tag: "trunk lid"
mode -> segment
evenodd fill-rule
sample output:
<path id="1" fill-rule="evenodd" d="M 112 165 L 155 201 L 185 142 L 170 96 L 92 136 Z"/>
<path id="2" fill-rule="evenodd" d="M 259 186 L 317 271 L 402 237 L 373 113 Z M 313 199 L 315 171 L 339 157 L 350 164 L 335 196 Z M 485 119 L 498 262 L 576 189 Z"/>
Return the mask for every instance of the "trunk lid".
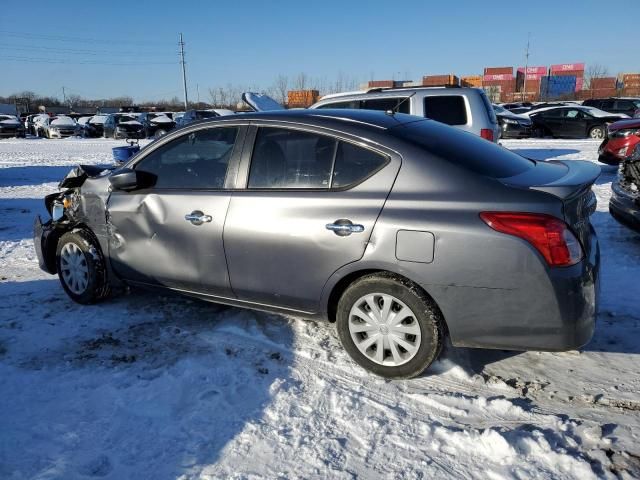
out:
<path id="1" fill-rule="evenodd" d="M 574 232 L 586 250 L 589 245 L 589 238 L 591 234 L 590 223 L 590 216 L 595 212 L 597 204 L 597 198 L 590 188 L 601 173 L 600 167 L 588 161 L 537 161 L 536 166 L 514 177 L 502 179 L 502 182 L 510 186 L 538 191 L 550 194 L 560 199 L 563 204 L 564 219 Z"/>
<path id="2" fill-rule="evenodd" d="M 284 110 L 284 107 L 268 95 L 250 92 L 244 92 L 242 96 L 243 101 L 249 105 L 254 111 L 259 112 L 269 111 Z"/>

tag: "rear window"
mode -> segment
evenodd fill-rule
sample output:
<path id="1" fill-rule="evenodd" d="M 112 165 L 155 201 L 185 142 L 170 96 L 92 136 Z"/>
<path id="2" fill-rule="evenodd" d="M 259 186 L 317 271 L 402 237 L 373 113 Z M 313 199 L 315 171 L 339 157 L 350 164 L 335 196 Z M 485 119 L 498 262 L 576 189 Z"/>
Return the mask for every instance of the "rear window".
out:
<path id="1" fill-rule="evenodd" d="M 357 100 L 353 100 L 349 101 L 343 101 L 332 103 L 324 104 L 316 108 L 323 109 L 359 109 L 361 101 Z"/>
<path id="2" fill-rule="evenodd" d="M 364 109 L 384 111 L 394 110 L 397 108 L 396 112 L 408 114 L 410 113 L 410 102 L 407 97 L 394 98 L 376 98 L 363 100 L 360 108 Z"/>
<path id="3" fill-rule="evenodd" d="M 395 135 L 423 148 L 432 154 L 481 175 L 497 179 L 511 177 L 522 173 L 534 167 L 535 162 L 510 151 L 471 133 L 445 127 L 434 122 L 426 121 L 420 121 L 404 124 L 391 130 Z"/>
<path id="4" fill-rule="evenodd" d="M 459 95 L 448 95 L 446 96 L 428 96 L 424 98 L 424 113 L 426 117 L 449 125 L 463 125 L 467 123 L 467 112 L 464 97 Z"/>

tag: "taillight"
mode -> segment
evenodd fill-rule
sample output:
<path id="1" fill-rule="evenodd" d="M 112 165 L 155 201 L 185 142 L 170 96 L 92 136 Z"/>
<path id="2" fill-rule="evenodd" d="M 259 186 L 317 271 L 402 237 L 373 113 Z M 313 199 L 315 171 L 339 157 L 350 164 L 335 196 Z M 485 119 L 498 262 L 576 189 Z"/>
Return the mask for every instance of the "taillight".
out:
<path id="1" fill-rule="evenodd" d="M 480 216 L 484 222 L 496 231 L 518 237 L 527 241 L 539 251 L 551 267 L 564 267 L 576 264 L 583 258 L 582 248 L 578 240 L 565 222 L 555 217 L 546 214 L 515 212 L 482 212 Z"/>
<path id="2" fill-rule="evenodd" d="M 488 140 L 492 142 L 494 141 L 494 133 L 492 129 L 481 129 L 481 133 L 480 136 L 484 139 Z"/>

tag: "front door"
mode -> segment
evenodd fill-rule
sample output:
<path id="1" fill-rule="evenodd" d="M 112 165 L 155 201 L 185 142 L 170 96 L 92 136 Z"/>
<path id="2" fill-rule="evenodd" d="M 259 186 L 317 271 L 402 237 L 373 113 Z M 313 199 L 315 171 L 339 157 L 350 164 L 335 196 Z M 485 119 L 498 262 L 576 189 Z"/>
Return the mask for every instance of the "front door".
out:
<path id="1" fill-rule="evenodd" d="M 338 268 L 362 258 L 376 221 L 391 188 L 400 164 L 400 158 L 331 136 L 310 131 L 264 126 L 258 127 L 249 166 L 245 170 L 247 188 L 234 191 L 226 220 L 224 239 L 232 289 L 239 299 L 259 304 L 280 306 L 304 312 L 317 312 L 322 290 L 327 280 Z M 250 155 L 246 153 L 243 161 L 248 163 Z"/>
<path id="2" fill-rule="evenodd" d="M 110 231 L 110 257 L 114 271 L 127 280 L 223 296 L 231 295 L 222 239 L 224 222 L 230 200 L 230 193 L 225 187 L 229 163 L 233 165 L 241 147 L 240 132 L 245 130 L 238 127 L 210 127 L 195 130 L 165 142 L 152 150 L 134 165 L 133 169 L 155 174 L 158 180 L 153 188 L 133 192 L 113 191 L 108 202 L 108 219 Z"/>
<path id="3" fill-rule="evenodd" d="M 564 136 L 575 138 L 583 138 L 588 134 L 587 129 L 587 115 L 579 109 L 564 109 Z"/>

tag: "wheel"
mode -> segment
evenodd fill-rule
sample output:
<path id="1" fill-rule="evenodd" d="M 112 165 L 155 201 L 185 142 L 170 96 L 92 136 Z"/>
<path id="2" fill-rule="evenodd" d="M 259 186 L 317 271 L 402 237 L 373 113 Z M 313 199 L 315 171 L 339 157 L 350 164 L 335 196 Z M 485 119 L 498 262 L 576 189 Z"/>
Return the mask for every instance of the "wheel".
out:
<path id="1" fill-rule="evenodd" d="M 165 135 L 166 135 L 167 132 L 165 130 L 161 129 L 160 129 L 156 131 L 154 135 L 154 139 L 157 139 Z"/>
<path id="2" fill-rule="evenodd" d="M 605 135 L 605 131 L 604 127 L 600 126 L 595 126 L 590 129 L 589 133 L 589 137 L 593 139 L 600 139 L 598 140 L 604 139 Z"/>
<path id="3" fill-rule="evenodd" d="M 419 375 L 436 359 L 442 347 L 443 340 L 444 322 L 438 307 L 418 286 L 411 282 L 391 274 L 371 274 L 360 278 L 348 287 L 338 302 L 336 320 L 338 333 L 344 348 L 357 363 L 369 371 L 386 378 L 409 378 Z"/>
<path id="4" fill-rule="evenodd" d="M 56 258 L 56 263 L 59 279 L 64 289 L 71 299 L 82 304 L 91 304 L 101 300 L 109 294 L 109 286 L 104 258 L 97 243 L 89 233 L 79 230 L 63 234 L 57 245 Z"/>

